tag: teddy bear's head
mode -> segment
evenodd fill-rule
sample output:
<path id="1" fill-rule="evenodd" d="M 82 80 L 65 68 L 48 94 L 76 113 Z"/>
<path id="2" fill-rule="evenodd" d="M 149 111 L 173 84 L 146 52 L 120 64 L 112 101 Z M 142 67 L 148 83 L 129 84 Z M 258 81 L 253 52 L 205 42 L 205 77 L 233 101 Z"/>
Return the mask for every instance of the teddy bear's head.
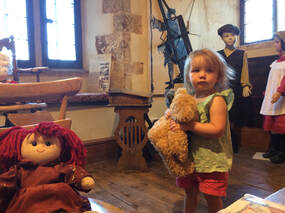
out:
<path id="1" fill-rule="evenodd" d="M 170 106 L 171 118 L 176 121 L 181 123 L 193 121 L 197 121 L 198 119 L 198 112 L 196 102 L 193 96 L 190 95 L 185 88 L 178 88 L 177 90 Z"/>

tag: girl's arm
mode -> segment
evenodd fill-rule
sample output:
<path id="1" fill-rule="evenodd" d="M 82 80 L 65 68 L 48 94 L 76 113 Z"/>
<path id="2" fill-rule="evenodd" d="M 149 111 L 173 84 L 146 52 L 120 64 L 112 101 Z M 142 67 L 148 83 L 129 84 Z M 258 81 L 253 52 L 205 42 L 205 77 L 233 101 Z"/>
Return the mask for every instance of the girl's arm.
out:
<path id="1" fill-rule="evenodd" d="M 227 121 L 227 106 L 225 101 L 223 97 L 219 96 L 217 96 L 213 99 L 209 112 L 209 123 L 191 122 L 193 123 L 181 124 L 179 125 L 182 130 L 186 131 L 188 130 L 197 134 L 204 136 L 204 137 L 215 138 L 221 137 L 225 129 Z M 173 124 L 173 129 L 175 129 L 174 125 Z"/>

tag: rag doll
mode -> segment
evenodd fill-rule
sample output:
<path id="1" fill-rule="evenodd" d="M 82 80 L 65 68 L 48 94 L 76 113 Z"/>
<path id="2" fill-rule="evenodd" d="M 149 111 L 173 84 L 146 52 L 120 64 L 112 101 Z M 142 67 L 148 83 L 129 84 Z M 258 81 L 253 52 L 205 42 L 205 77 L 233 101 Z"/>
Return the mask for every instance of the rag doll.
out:
<path id="1" fill-rule="evenodd" d="M 0 134 L 0 166 L 4 173 L 0 174 L 0 212 L 12 213 L 24 213 L 31 212 L 35 213 L 42 212 L 82 212 L 90 210 L 90 205 L 88 199 L 80 195 L 77 190 L 87 192 L 93 188 L 95 184 L 93 177 L 87 173 L 84 168 L 86 156 L 86 150 L 78 136 L 71 130 L 62 127 L 52 122 L 43 122 L 30 129 L 25 129 L 21 127 L 13 127 L 5 131 Z"/>

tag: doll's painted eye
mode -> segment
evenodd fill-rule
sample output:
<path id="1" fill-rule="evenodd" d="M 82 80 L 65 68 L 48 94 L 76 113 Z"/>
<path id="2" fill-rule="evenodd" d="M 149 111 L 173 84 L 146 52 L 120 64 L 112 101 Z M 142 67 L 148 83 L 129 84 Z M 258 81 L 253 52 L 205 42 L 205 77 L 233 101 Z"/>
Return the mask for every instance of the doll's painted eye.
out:
<path id="1" fill-rule="evenodd" d="M 37 142 L 35 141 L 34 140 L 31 144 L 33 145 L 31 146 L 37 146 Z"/>
<path id="2" fill-rule="evenodd" d="M 46 142 L 45 143 L 46 146 L 51 146 L 51 142 L 48 141 Z"/>

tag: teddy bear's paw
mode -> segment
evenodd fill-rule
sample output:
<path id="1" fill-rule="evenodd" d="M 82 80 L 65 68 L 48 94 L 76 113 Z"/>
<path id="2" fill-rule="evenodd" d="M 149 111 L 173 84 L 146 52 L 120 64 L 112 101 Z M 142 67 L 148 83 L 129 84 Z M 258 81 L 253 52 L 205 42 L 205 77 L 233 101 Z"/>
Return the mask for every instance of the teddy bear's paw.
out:
<path id="1" fill-rule="evenodd" d="M 186 163 L 180 163 L 176 161 L 173 157 L 167 157 L 169 158 L 164 158 L 163 161 L 165 166 L 168 170 L 171 175 L 178 176 L 185 176 L 185 175 L 193 173 L 194 169 L 194 166 L 192 166 L 192 161 L 191 163 L 189 159 Z"/>

